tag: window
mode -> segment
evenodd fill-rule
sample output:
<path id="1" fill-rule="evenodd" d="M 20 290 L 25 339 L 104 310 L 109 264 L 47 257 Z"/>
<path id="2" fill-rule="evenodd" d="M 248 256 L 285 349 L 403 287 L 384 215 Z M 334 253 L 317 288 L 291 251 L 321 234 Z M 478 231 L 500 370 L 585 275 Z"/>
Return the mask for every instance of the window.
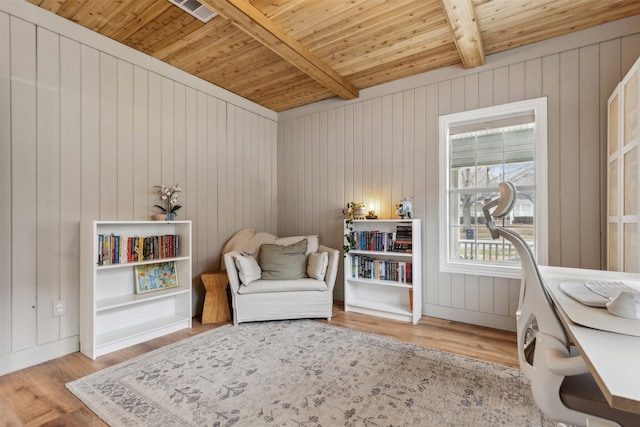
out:
<path id="1" fill-rule="evenodd" d="M 441 188 L 440 247 L 440 271 L 506 277 L 520 277 L 520 265 L 518 253 L 507 240 L 492 240 L 485 224 L 482 207 L 486 202 L 498 196 L 498 183 L 502 181 L 512 181 L 518 190 L 518 199 L 512 212 L 501 223 L 522 235 L 533 251 L 539 264 L 547 264 L 547 158 L 546 97 L 453 114 L 440 117 Z"/>

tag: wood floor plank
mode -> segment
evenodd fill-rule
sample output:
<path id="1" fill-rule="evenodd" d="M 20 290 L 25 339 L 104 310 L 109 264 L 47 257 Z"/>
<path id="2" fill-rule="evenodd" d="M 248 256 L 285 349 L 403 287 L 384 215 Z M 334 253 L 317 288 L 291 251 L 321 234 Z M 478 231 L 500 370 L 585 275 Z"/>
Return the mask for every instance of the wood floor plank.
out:
<path id="1" fill-rule="evenodd" d="M 65 383 L 197 334 L 222 326 L 227 323 L 201 325 L 199 319 L 194 318 L 193 327 L 102 356 L 94 361 L 77 352 L 48 362 L 0 377 L 0 427 L 26 426 L 107 426 L 65 387 Z M 517 368 L 516 337 L 514 333 L 434 318 L 424 317 L 416 325 L 355 313 L 345 313 L 341 305 L 336 305 L 330 324 L 382 336 L 388 338 L 459 354 L 490 362 Z"/>
<path id="2" fill-rule="evenodd" d="M 336 325 L 375 334 L 393 339 L 463 355 L 474 358 L 515 368 L 519 368 L 516 347 L 516 337 L 515 333 L 441 319 L 423 316 L 417 325 L 413 325 L 405 322 L 397 321 L 350 312 L 346 313 L 340 308 L 334 310 L 334 316 L 330 323 Z"/>

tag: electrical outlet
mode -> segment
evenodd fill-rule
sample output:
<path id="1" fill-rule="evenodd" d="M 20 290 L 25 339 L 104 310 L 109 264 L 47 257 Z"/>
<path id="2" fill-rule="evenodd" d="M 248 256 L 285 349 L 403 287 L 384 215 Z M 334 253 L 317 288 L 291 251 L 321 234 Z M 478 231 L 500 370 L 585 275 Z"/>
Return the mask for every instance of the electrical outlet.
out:
<path id="1" fill-rule="evenodd" d="M 66 301 L 61 299 L 62 300 L 57 300 L 53 301 L 53 316 L 55 317 L 59 316 L 66 315 Z"/>

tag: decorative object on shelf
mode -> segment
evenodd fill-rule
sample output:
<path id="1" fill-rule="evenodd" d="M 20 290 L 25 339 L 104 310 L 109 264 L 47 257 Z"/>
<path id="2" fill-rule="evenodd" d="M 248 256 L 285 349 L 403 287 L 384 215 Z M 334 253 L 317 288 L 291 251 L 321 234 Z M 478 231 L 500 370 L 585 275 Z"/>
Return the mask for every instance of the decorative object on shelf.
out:
<path id="1" fill-rule="evenodd" d="M 374 210 L 369 210 L 368 215 L 367 213 L 366 219 L 378 219 L 378 217 L 375 212 Z"/>
<path id="2" fill-rule="evenodd" d="M 367 211 L 362 202 L 348 202 L 347 206 L 349 217 L 349 219 L 363 219 L 367 213 Z"/>
<path id="3" fill-rule="evenodd" d="M 350 202 L 347 204 L 348 214 L 348 219 L 365 219 L 366 213 L 366 209 L 364 203 L 360 202 Z"/>
<path id="4" fill-rule="evenodd" d="M 346 242 L 343 246 L 344 253 L 345 257 L 349 251 L 352 246 L 353 248 L 354 242 L 351 233 L 354 230 L 351 226 L 353 220 L 358 220 L 365 219 L 366 214 L 366 210 L 365 206 L 363 202 L 348 202 L 347 205 L 347 212 L 346 226 L 349 231 L 343 235 L 345 236 Z M 342 213 L 345 213 L 344 209 Z"/>
<path id="5" fill-rule="evenodd" d="M 167 215 L 163 213 L 164 214 L 154 214 L 152 217 L 153 220 L 160 221 L 164 221 L 167 219 Z"/>
<path id="6" fill-rule="evenodd" d="M 403 219 L 413 219 L 412 207 L 411 200 L 410 202 L 411 197 L 405 197 L 402 201 L 396 204 L 396 214 Z"/>
<path id="7" fill-rule="evenodd" d="M 349 218 L 345 220 L 345 225 L 346 231 L 344 237 L 346 241 L 343 246 L 344 257 L 346 257 L 352 247 L 355 247 L 355 241 L 352 233 L 353 231 L 353 218 Z"/>
<path id="8" fill-rule="evenodd" d="M 170 221 L 175 220 L 177 212 L 182 206 L 177 204 L 178 200 L 177 193 L 182 191 L 178 183 L 171 188 L 163 186 L 154 186 L 159 189 L 161 199 L 167 203 L 166 207 L 159 205 L 153 205 L 160 209 L 164 212 L 166 217 L 165 219 Z"/>
<path id="9" fill-rule="evenodd" d="M 136 294 L 138 294 L 170 288 L 178 287 L 178 281 L 175 261 L 160 263 L 138 265 L 134 266 L 136 283 Z"/>

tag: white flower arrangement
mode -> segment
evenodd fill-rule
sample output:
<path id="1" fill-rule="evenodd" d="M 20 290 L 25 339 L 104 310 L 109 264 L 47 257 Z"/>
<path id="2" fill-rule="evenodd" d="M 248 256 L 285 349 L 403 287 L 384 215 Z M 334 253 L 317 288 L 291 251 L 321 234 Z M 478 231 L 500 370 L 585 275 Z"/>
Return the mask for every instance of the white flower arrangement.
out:
<path id="1" fill-rule="evenodd" d="M 167 201 L 167 206 L 165 207 L 157 204 L 153 206 L 158 208 L 167 214 L 171 213 L 175 214 L 182 206 L 178 204 L 178 197 L 177 193 L 182 191 L 182 190 L 177 182 L 173 187 L 157 186 L 154 187 L 159 189 L 160 197 L 163 201 Z"/>

